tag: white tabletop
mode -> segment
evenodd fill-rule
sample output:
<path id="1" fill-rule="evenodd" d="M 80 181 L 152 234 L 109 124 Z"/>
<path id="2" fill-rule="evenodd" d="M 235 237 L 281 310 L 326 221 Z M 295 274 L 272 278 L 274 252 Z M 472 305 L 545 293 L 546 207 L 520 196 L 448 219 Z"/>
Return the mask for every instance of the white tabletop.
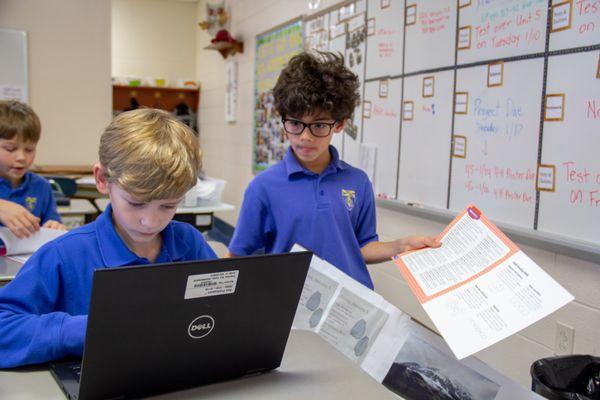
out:
<path id="1" fill-rule="evenodd" d="M 98 211 L 90 201 L 86 199 L 71 199 L 69 206 L 57 206 L 58 213 L 62 215 L 85 214 L 94 214 L 98 212 Z"/>
<path id="2" fill-rule="evenodd" d="M 155 397 L 155 399 L 242 399 L 283 399 L 287 400 L 326 399 L 339 400 L 358 399 L 400 399 L 396 395 L 374 380 L 357 366 L 316 335 L 308 332 L 292 331 L 281 367 L 274 371 L 258 376 L 219 383 Z M 0 397 L 4 400 L 47 399 L 64 399 L 62 392 L 48 371 L 40 367 L 21 369 L 17 371 L 0 371 Z"/>
<path id="3" fill-rule="evenodd" d="M 217 212 L 222 211 L 231 211 L 235 209 L 235 206 L 225 203 L 219 203 L 219 204 L 203 206 L 195 207 L 187 207 L 179 206 L 176 212 L 178 214 L 205 214 Z M 96 205 L 101 211 L 105 210 L 109 203 L 109 198 L 98 198 L 94 200 Z"/>
<path id="4" fill-rule="evenodd" d="M 12 280 L 21 267 L 22 264 L 9 258 L 5 256 L 0 256 L 0 283 Z M 1 389 L 0 392 L 1 394 Z"/>

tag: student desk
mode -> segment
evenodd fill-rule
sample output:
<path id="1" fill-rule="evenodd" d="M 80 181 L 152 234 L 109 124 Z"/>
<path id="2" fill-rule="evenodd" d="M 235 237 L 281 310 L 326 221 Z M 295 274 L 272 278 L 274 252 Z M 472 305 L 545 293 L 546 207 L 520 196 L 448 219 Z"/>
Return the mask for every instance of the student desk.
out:
<path id="1" fill-rule="evenodd" d="M 262 375 L 204 386 L 154 397 L 158 399 L 226 399 L 230 400 L 245 399 L 284 399 L 288 400 L 325 399 L 339 400 L 358 399 L 400 399 L 396 395 L 374 380 L 353 363 L 315 334 L 301 331 L 292 331 L 288 343 L 281 367 L 274 371 Z M 46 399 L 65 399 L 61 390 L 47 370 L 41 367 L 23 368 L 17 371 L 0 370 L 0 395 L 3 400 Z"/>
<path id="2" fill-rule="evenodd" d="M 70 199 L 70 206 L 58 206 L 57 210 L 60 215 L 64 225 L 68 228 L 72 229 L 92 221 L 94 216 L 98 214 L 97 208 L 87 199 Z"/>
<path id="3" fill-rule="evenodd" d="M 19 270 L 21 268 L 22 264 L 9 258 L 5 256 L 0 256 L 0 288 L 6 284 L 13 279 L 16 274 Z"/>
<path id="4" fill-rule="evenodd" d="M 222 211 L 232 211 L 235 207 L 232 205 L 224 203 L 220 203 L 216 205 L 193 207 L 186 207 L 180 206 L 177 210 L 174 219 L 179 221 L 186 222 L 196 227 L 201 231 L 207 231 L 213 229 L 214 217 L 214 213 Z M 96 205 L 100 211 L 104 211 L 110 200 L 106 198 L 99 198 L 94 200 Z"/>

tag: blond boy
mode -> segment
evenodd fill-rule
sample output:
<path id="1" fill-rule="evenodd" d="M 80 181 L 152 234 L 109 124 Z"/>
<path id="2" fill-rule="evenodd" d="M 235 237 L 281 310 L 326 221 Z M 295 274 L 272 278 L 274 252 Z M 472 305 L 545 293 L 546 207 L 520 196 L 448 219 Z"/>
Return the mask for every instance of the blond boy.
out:
<path id="1" fill-rule="evenodd" d="M 139 109 L 121 114 L 115 118 L 102 135 L 99 152 L 100 163 L 93 166 L 97 189 L 110 197 L 110 205 L 94 222 L 76 229 L 41 248 L 25 265 L 13 281 L 0 290 L 0 368 L 4 368 L 45 362 L 66 357 L 78 357 L 82 356 L 93 273 L 94 269 L 165 262 L 217 258 L 198 230 L 187 224 L 171 221 L 184 194 L 196 183 L 201 160 L 198 139 L 190 129 L 165 112 L 152 109 Z"/>

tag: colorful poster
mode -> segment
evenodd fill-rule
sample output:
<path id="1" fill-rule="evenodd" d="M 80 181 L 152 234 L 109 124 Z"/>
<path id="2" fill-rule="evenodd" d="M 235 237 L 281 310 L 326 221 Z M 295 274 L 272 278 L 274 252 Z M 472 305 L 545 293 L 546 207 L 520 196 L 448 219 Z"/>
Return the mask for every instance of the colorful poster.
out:
<path id="1" fill-rule="evenodd" d="M 280 117 L 274 108 L 274 101 L 272 90 L 281 71 L 291 58 L 302 51 L 303 35 L 302 20 L 297 19 L 268 32 L 257 36 L 256 41 L 255 65 L 254 118 L 253 173 L 259 172 L 282 159 L 289 145 L 282 128 Z"/>

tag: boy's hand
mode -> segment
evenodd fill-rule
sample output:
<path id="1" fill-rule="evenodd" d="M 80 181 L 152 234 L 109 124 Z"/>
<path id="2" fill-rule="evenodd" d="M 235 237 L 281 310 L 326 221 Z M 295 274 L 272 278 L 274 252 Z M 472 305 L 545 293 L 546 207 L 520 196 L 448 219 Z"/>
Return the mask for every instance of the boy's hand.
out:
<path id="1" fill-rule="evenodd" d="M 401 239 L 404 248 L 402 252 L 419 249 L 427 247 L 431 247 L 436 248 L 441 246 L 441 242 L 437 241 L 435 237 L 427 236 L 409 236 Z"/>
<path id="2" fill-rule="evenodd" d="M 60 230 L 67 231 L 68 229 L 66 226 L 57 221 L 53 220 L 49 220 L 42 226 L 45 228 Z"/>
<path id="3" fill-rule="evenodd" d="M 25 207 L 13 202 L 5 200 L 0 200 L 0 222 L 10 230 L 17 238 L 21 239 L 26 238 L 37 232 L 40 228 L 40 219 L 29 212 Z"/>

